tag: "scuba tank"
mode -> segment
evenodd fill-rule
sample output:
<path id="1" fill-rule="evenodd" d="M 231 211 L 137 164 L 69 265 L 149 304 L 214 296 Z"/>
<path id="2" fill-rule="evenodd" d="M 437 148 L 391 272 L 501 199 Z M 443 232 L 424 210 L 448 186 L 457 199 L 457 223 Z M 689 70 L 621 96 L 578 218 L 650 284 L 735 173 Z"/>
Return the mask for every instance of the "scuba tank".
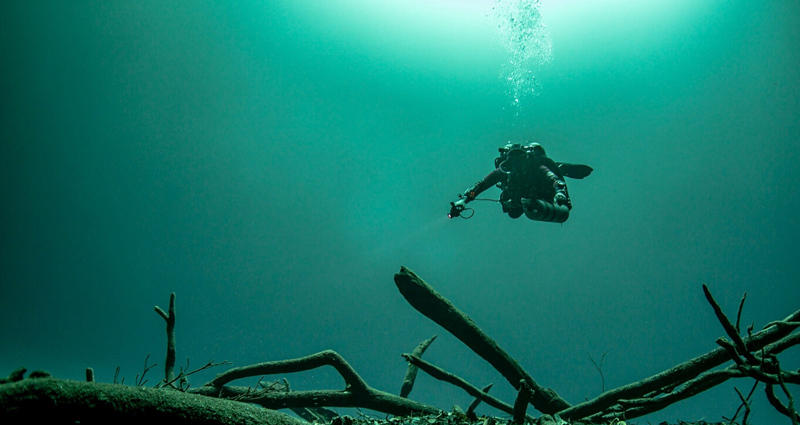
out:
<path id="1" fill-rule="evenodd" d="M 537 199 L 522 199 L 524 214 L 531 220 L 562 223 L 568 219 L 570 210 L 566 206 L 560 205 L 556 205 L 552 203 Z"/>

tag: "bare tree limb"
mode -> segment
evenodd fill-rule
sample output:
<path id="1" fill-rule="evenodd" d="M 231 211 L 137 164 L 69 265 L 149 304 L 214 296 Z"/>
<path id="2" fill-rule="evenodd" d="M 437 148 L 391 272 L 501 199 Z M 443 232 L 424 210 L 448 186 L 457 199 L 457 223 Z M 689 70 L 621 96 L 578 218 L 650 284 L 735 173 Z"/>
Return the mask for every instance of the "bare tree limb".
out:
<path id="1" fill-rule="evenodd" d="M 706 298 L 711 305 L 718 319 L 722 325 L 724 330 L 733 341 L 737 353 L 743 357 L 748 361 L 756 363 L 758 362 L 746 347 L 742 338 L 738 333 L 736 328 L 733 326 L 711 294 L 706 284 L 701 285 Z"/>
<path id="2" fill-rule="evenodd" d="M 170 294 L 168 313 L 166 313 L 158 306 L 154 306 L 154 310 L 166 321 L 167 344 L 167 348 L 165 364 L 165 375 L 164 382 L 170 382 L 173 378 L 175 361 L 176 357 L 176 346 L 174 330 L 175 324 L 175 294 L 174 292 Z"/>
<path id="3" fill-rule="evenodd" d="M 794 408 L 794 401 L 792 396 L 785 384 L 780 373 L 778 374 L 780 387 L 781 387 L 788 400 L 787 410 L 789 411 L 791 420 L 793 425 L 798 425 L 798 422 L 800 422 L 800 415 Z"/>
<path id="4" fill-rule="evenodd" d="M 573 406 L 560 412 L 559 415 L 563 418 L 579 419 L 602 412 L 622 399 L 630 399 L 640 397 L 652 392 L 659 391 L 663 388 L 677 385 L 690 380 L 705 372 L 730 360 L 729 356 L 724 348 L 718 348 L 642 380 L 609 390 L 595 398 Z M 772 343 L 780 344 L 783 350 L 792 345 L 782 340 L 798 327 L 787 323 L 800 322 L 800 310 L 797 310 L 778 324 L 774 322 L 766 326 L 763 330 L 744 340 L 747 349 L 751 351 L 758 350 Z M 790 340 L 800 339 L 792 337 Z"/>
<path id="5" fill-rule="evenodd" d="M 170 381 L 164 383 L 160 386 L 169 386 L 171 387 L 173 383 L 177 381 L 185 378 L 201 371 L 214 367 L 227 364 L 230 364 L 230 362 L 225 361 L 216 363 L 214 362 L 210 362 L 198 368 L 188 372 L 182 371 Z M 188 361 L 187 366 L 188 368 Z"/>
<path id="6" fill-rule="evenodd" d="M 414 364 L 434 378 L 447 382 L 465 390 L 469 394 L 502 411 L 513 415 L 513 406 L 512 406 L 481 390 L 472 384 L 461 378 L 434 365 L 418 357 L 408 354 L 401 355 L 409 362 Z M 530 421 L 534 418 L 529 417 Z"/>
<path id="7" fill-rule="evenodd" d="M 395 274 L 394 280 L 399 290 L 406 300 L 417 310 L 444 328 L 459 339 L 477 354 L 488 362 L 499 372 L 504 376 L 515 389 L 519 388 L 520 380 L 524 379 L 534 392 L 531 398 L 532 405 L 541 412 L 550 414 L 568 408 L 569 404 L 550 389 L 540 386 L 536 382 L 509 354 L 499 347 L 495 341 L 487 335 L 464 313 L 459 310 L 448 300 L 439 294 L 418 276 L 406 267 L 401 267 L 400 273 Z"/>
<path id="8" fill-rule="evenodd" d="M 587 418 L 591 421 L 611 420 L 615 418 L 623 419 L 631 419 L 655 412 L 677 402 L 691 397 L 716 386 L 734 377 L 741 377 L 746 375 L 733 367 L 704 373 L 694 379 L 690 380 L 673 391 L 665 395 L 631 399 L 620 399 L 616 401 L 623 407 L 615 413 L 610 414 L 606 409 Z"/>
<path id="9" fill-rule="evenodd" d="M 601 393 L 605 391 L 605 379 L 602 367 L 605 361 L 606 356 L 608 353 L 607 351 L 602 354 L 599 363 L 595 361 L 591 355 L 589 355 L 590 360 L 593 365 L 598 372 L 601 378 Z"/>
<path id="10" fill-rule="evenodd" d="M 784 319 L 784 320 L 769 322 L 764 328 L 766 328 L 772 326 L 783 326 L 795 328 L 799 326 L 800 326 L 800 321 L 789 321 L 788 319 Z"/>
<path id="11" fill-rule="evenodd" d="M 717 343 L 722 346 L 721 351 L 727 354 L 728 358 L 733 360 L 737 364 L 720 371 L 706 372 L 664 395 L 659 395 L 666 386 L 649 394 L 643 398 L 633 399 L 621 398 L 617 401 L 621 407 L 611 409 L 605 408 L 590 417 L 592 419 L 633 418 L 662 409 L 668 405 L 696 394 L 714 386 L 732 377 L 750 376 L 760 381 L 770 384 L 778 383 L 785 377 L 793 381 L 797 377 L 794 373 L 781 371 L 773 352 L 777 352 L 792 345 L 785 341 L 796 341 L 793 335 L 786 335 L 770 346 L 770 352 L 760 347 L 764 353 L 760 361 L 749 351 L 758 349 L 750 344 L 760 335 L 752 336 L 745 341 L 734 331 L 734 327 L 723 313 L 705 285 L 702 285 L 705 295 L 715 312 L 724 329 L 735 342 L 731 343 L 724 338 L 717 339 Z M 793 331 L 791 327 L 777 325 L 768 329 L 779 329 Z M 764 368 L 765 362 L 769 356 L 771 362 L 766 365 L 772 365 L 769 370 Z M 783 322 L 790 322 L 792 316 Z M 769 332 L 765 330 L 758 334 Z M 746 353 L 741 352 L 746 349 Z M 775 373 L 771 373 L 773 368 Z"/>
<path id="12" fill-rule="evenodd" d="M 409 364 L 401 387 L 400 394 L 401 397 L 407 397 L 410 393 L 413 387 L 417 373 L 417 366 L 409 362 Z M 428 347 L 436 339 L 435 335 L 419 343 L 412 352 L 411 354 L 417 357 L 421 357 Z"/>
<path id="13" fill-rule="evenodd" d="M 471 420 L 477 420 L 477 415 L 475 414 L 475 410 L 478 406 L 482 400 L 480 397 L 476 397 L 474 401 L 469 405 L 465 413 L 467 417 Z M 492 388 L 493 384 L 489 384 L 482 389 L 481 392 L 488 394 L 488 392 Z"/>
<path id="14" fill-rule="evenodd" d="M 793 425 L 797 425 L 797 412 L 783 404 L 776 396 L 774 393 L 773 384 L 768 384 L 765 389 L 766 396 L 771 405 L 779 412 L 792 420 Z"/>
<path id="15" fill-rule="evenodd" d="M 368 387 L 366 383 L 350 365 L 336 352 L 332 350 L 326 350 L 314 354 L 299 358 L 284 360 L 259 363 L 242 367 L 233 368 L 219 374 L 205 385 L 220 387 L 234 380 L 254 376 L 285 373 L 304 371 L 323 366 L 333 366 L 345 381 L 348 390 L 355 391 L 364 391 Z"/>
<path id="16" fill-rule="evenodd" d="M 137 375 L 135 379 L 135 385 L 140 386 L 144 385 L 147 381 L 145 377 L 148 371 L 158 365 L 154 363 L 154 364 L 150 365 L 148 364 L 150 353 L 145 357 L 143 369 L 141 376 Z"/>
<path id="17" fill-rule="evenodd" d="M 743 309 L 744 303 L 746 299 L 747 294 L 745 291 L 740 301 L 739 307 L 737 313 L 737 318 L 735 328 L 737 334 L 740 333 L 740 326 L 741 316 Z"/>
<path id="18" fill-rule="evenodd" d="M 524 423 L 526 416 L 527 405 L 528 405 L 531 394 L 531 389 L 525 380 L 521 380 L 519 384 L 519 389 L 513 408 L 513 423 L 520 425 Z"/>
<path id="19" fill-rule="evenodd" d="M 779 353 L 792 346 L 800 344 L 800 333 L 789 335 L 765 347 L 764 348 L 767 354 L 775 354 Z M 800 326 L 800 322 L 798 322 L 798 326 Z"/>
<path id="20" fill-rule="evenodd" d="M 732 417 L 729 419 L 722 417 L 727 420 L 732 424 L 736 419 L 740 411 L 744 407 L 748 408 L 746 409 L 748 414 L 750 410 L 748 403 L 756 389 L 760 381 L 755 381 L 751 389 L 746 398 L 744 398 Z M 744 419 L 742 425 L 746 425 L 747 419 L 747 414 L 746 414 Z M 742 398 L 740 393 L 738 397 Z M 740 392 L 734 387 L 738 393 Z"/>
<path id="21" fill-rule="evenodd" d="M 749 395 L 745 398 L 738 388 L 734 387 L 735 390 L 742 403 L 742 404 L 745 408 L 745 413 L 743 419 L 742 425 L 747 425 L 747 423 L 751 410 L 749 402 Z"/>
<path id="22" fill-rule="evenodd" d="M 315 354 L 300 358 L 262 363 L 231 369 L 218 375 L 203 387 L 189 390 L 193 393 L 228 398 L 254 403 L 273 409 L 300 407 L 320 407 L 327 406 L 350 407 L 361 407 L 396 415 L 428 414 L 439 413 L 440 409 L 371 388 L 339 354 L 331 350 L 326 350 Z M 305 371 L 326 365 L 333 366 L 345 381 L 346 387 L 343 391 L 295 391 L 287 393 L 277 393 L 273 391 L 253 391 L 245 387 L 229 387 L 224 385 L 233 380 L 254 376 Z"/>

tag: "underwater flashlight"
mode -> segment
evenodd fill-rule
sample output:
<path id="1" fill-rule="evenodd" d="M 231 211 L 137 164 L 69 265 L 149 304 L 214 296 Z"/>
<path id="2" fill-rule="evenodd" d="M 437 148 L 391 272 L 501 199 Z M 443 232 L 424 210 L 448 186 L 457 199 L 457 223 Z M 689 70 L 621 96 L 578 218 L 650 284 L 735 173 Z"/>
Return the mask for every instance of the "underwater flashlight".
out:
<path id="1" fill-rule="evenodd" d="M 459 202 L 457 205 L 455 202 L 450 202 L 451 206 L 451 208 L 448 214 L 448 218 L 452 218 L 459 217 L 461 214 L 466 208 L 463 203 Z"/>

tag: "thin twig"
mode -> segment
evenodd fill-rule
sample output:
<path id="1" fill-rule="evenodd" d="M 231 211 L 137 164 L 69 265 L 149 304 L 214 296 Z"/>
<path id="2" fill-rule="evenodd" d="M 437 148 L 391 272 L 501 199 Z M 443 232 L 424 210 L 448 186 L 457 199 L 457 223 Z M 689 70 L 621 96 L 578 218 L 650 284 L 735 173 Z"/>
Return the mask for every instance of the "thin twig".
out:
<path id="1" fill-rule="evenodd" d="M 745 407 L 745 413 L 743 419 L 743 421 L 741 425 L 747 425 L 747 423 L 751 410 L 749 402 L 742 394 L 737 387 L 734 387 L 734 389 L 741 401 L 743 406 Z"/>
<path id="2" fill-rule="evenodd" d="M 791 394 L 785 384 L 782 373 L 778 373 L 779 384 L 782 389 L 788 400 L 788 404 L 787 409 L 789 413 L 793 425 L 797 425 L 800 420 L 798 413 L 794 408 L 794 403 L 793 398 Z"/>
<path id="3" fill-rule="evenodd" d="M 748 293 L 744 292 L 740 302 L 737 314 L 736 326 L 735 327 L 737 333 L 740 333 L 740 325 L 741 315 L 743 308 L 744 303 L 746 299 L 747 294 Z"/>
<path id="4" fill-rule="evenodd" d="M 601 356 L 599 364 L 593 359 L 591 355 L 589 355 L 590 360 L 600 375 L 601 379 L 601 393 L 606 391 L 605 390 L 605 382 L 604 375 L 602 370 L 602 366 L 609 351 L 605 351 Z"/>
<path id="5" fill-rule="evenodd" d="M 161 386 L 172 386 L 173 383 L 181 379 L 187 378 L 189 376 L 204 370 L 214 367 L 222 365 L 231 364 L 231 362 L 225 361 L 217 363 L 211 361 L 201 367 L 187 373 L 181 372 L 171 380 L 162 384 Z"/>
<path id="6" fill-rule="evenodd" d="M 741 337 L 738 333 L 736 329 L 722 311 L 719 305 L 713 297 L 708 288 L 704 283 L 702 286 L 706 299 L 712 307 L 715 314 L 723 327 L 724 330 L 733 341 L 737 353 L 745 358 L 750 362 L 757 363 L 757 361 L 753 355 L 749 352 Z"/>
<path id="7" fill-rule="evenodd" d="M 151 365 L 148 365 L 148 361 L 150 356 L 150 354 L 148 354 L 145 359 L 144 362 L 144 367 L 141 376 L 137 375 L 136 384 L 136 386 L 143 386 L 147 381 L 144 379 L 147 372 L 156 366 L 158 365 L 155 363 Z"/>
<path id="8" fill-rule="evenodd" d="M 755 381 L 748 395 L 745 400 L 749 400 L 752 396 L 756 389 L 760 381 L 756 380 Z M 730 420 L 731 423 L 733 423 L 737 417 L 740 411 L 744 406 L 744 402 L 743 404 L 740 404 L 736 411 Z"/>

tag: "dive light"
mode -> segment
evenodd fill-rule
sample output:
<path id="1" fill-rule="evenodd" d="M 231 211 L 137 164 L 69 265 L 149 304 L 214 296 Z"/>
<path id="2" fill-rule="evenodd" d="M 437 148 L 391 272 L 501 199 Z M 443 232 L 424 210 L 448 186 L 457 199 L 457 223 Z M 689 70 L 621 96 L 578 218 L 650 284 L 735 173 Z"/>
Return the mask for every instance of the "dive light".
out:
<path id="1" fill-rule="evenodd" d="M 462 200 L 457 203 L 455 202 L 450 202 L 451 206 L 451 208 L 448 214 L 448 218 L 452 218 L 459 217 L 461 214 L 466 208 Z"/>

